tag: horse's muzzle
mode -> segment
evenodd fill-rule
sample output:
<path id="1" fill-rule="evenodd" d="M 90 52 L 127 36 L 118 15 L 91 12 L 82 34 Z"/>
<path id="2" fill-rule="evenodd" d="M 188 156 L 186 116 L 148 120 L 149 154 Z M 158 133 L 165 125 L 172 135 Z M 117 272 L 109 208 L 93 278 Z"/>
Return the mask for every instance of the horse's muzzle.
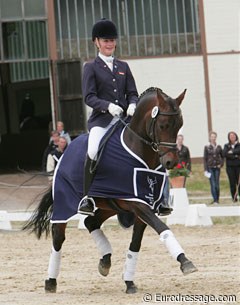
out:
<path id="1" fill-rule="evenodd" d="M 177 165 L 178 161 L 178 159 L 176 153 L 172 152 L 170 152 L 166 154 L 160 158 L 160 161 L 163 166 L 167 169 L 171 169 Z"/>

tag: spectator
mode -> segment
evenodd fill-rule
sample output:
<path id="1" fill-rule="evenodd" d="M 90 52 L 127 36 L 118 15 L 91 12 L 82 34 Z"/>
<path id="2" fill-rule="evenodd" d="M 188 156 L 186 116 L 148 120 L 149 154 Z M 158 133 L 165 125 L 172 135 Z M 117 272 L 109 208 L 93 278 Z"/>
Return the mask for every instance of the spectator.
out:
<path id="1" fill-rule="evenodd" d="M 19 126 L 21 131 L 36 129 L 40 126 L 37 118 L 35 115 L 35 106 L 33 101 L 31 100 L 30 95 L 28 92 L 25 96 L 25 98 L 22 103 L 21 108 L 19 120 L 20 122 L 20 126 Z"/>
<path id="2" fill-rule="evenodd" d="M 51 132 L 51 136 L 49 144 L 44 151 L 42 161 L 42 170 L 45 171 L 46 171 L 46 167 L 48 155 L 55 150 L 58 146 L 59 139 L 60 135 L 59 135 L 58 131 L 54 130 Z"/>
<path id="3" fill-rule="evenodd" d="M 183 144 L 184 139 L 183 135 L 179 134 L 177 137 L 177 148 L 178 160 L 179 158 L 178 163 L 183 164 L 185 164 L 186 168 L 190 171 L 191 171 L 191 162 L 190 153 L 188 147 L 184 145 Z"/>
<path id="4" fill-rule="evenodd" d="M 217 137 L 217 133 L 212 131 L 209 135 L 209 145 L 204 146 L 204 168 L 205 174 L 209 179 L 211 188 L 211 192 L 213 199 L 214 200 L 210 203 L 218 204 L 219 202 L 220 190 L 219 184 L 220 174 L 220 170 L 223 165 L 224 161 L 223 156 L 222 147 L 216 143 Z"/>
<path id="5" fill-rule="evenodd" d="M 67 141 L 65 137 L 64 136 L 60 136 L 59 139 L 57 148 L 56 148 L 48 154 L 47 159 L 46 170 L 49 175 L 49 181 L 52 181 L 54 171 L 59 160 L 63 154 L 67 146 Z"/>
<path id="6" fill-rule="evenodd" d="M 238 196 L 240 196 L 240 177 L 239 179 L 240 173 L 240 145 L 237 134 L 233 131 L 232 131 L 228 133 L 228 143 L 224 144 L 223 155 L 226 159 L 226 171 L 228 176 L 230 188 L 230 190 L 233 202 L 237 202 L 238 200 Z"/>
<path id="7" fill-rule="evenodd" d="M 59 132 L 60 136 L 62 136 L 66 138 L 68 146 L 71 142 L 71 139 L 69 133 L 64 131 L 64 123 L 62 121 L 58 121 L 57 124 L 57 131 Z"/>

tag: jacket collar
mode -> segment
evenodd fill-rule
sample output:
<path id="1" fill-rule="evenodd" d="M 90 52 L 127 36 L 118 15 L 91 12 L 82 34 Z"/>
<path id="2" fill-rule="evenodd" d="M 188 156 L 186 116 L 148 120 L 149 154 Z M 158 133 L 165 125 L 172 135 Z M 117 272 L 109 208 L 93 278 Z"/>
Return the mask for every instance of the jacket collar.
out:
<path id="1" fill-rule="evenodd" d="M 105 62 L 98 56 L 97 56 L 95 60 L 95 61 L 100 67 L 102 69 L 105 71 L 107 71 L 107 72 L 115 75 L 117 71 L 118 63 L 117 65 L 117 61 L 114 57 L 113 64 L 113 71 L 111 71 Z"/>

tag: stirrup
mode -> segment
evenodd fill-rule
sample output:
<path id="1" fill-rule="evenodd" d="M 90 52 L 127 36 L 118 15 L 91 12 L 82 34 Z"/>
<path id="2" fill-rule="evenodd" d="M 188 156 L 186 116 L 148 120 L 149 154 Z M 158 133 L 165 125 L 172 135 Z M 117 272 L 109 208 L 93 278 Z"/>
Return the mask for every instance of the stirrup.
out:
<path id="1" fill-rule="evenodd" d="M 78 208 L 78 213 L 86 215 L 94 216 L 95 214 L 95 212 L 94 212 L 96 208 L 95 202 L 93 198 L 86 195 L 86 196 L 83 197 L 80 202 Z M 84 210 L 85 207 L 83 206 L 85 202 L 86 206 L 86 209 Z M 90 202 L 91 207 L 87 206 Z M 87 205 L 86 203 L 87 201 Z"/>

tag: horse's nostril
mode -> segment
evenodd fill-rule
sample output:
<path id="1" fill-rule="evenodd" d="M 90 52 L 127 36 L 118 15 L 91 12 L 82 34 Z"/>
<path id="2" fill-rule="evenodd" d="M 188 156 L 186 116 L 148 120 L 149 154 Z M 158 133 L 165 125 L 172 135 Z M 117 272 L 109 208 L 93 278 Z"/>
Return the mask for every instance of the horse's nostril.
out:
<path id="1" fill-rule="evenodd" d="M 165 165 L 166 169 L 170 169 L 171 167 L 171 162 L 169 161 L 167 161 Z"/>

